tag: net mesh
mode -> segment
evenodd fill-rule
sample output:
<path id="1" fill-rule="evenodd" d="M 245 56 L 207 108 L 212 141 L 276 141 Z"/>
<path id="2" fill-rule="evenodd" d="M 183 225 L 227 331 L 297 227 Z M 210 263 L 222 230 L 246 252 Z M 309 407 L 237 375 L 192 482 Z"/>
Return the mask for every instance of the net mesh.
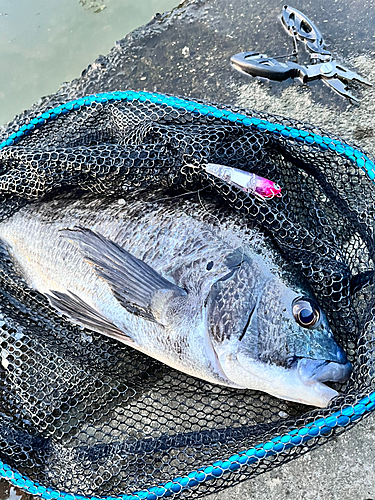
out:
<path id="1" fill-rule="evenodd" d="M 285 462 L 318 445 L 343 429 L 334 425 L 325 429 L 324 437 L 312 434 L 298 446 L 281 445 L 271 454 L 259 455 L 256 460 L 240 461 L 246 450 L 279 436 L 305 427 L 354 405 L 374 391 L 373 375 L 375 339 L 374 334 L 374 251 L 375 189 L 361 166 L 369 159 L 359 149 L 346 146 L 337 138 L 305 123 L 247 110 L 236 110 L 185 100 L 179 107 L 166 97 L 155 102 L 147 98 L 87 100 L 75 106 L 60 106 L 36 119 L 0 146 L 0 216 L 4 219 L 28 202 L 69 189 L 77 196 L 88 190 L 95 196 L 123 196 L 136 187 L 151 190 L 160 184 L 171 190 L 209 188 L 226 202 L 219 210 L 239 210 L 274 242 L 285 259 L 300 267 L 326 311 L 332 330 L 355 367 L 350 381 L 338 387 L 342 394 L 325 410 L 315 410 L 258 392 L 222 388 L 180 373 L 112 339 L 75 327 L 56 314 L 44 297 L 29 288 L 18 275 L 4 248 L 0 264 L 0 337 L 1 341 L 0 392 L 0 457 L 3 462 L 38 483 L 57 490 L 83 496 L 117 496 L 142 491 L 164 483 L 164 488 L 152 490 L 148 498 L 180 492 L 184 483 L 180 480 L 193 471 L 201 471 L 202 477 L 194 476 L 182 495 L 199 496 L 233 484 Z M 264 202 L 210 175 L 201 167 L 209 161 L 247 170 L 280 183 L 284 197 Z M 353 279 L 363 276 L 360 290 L 353 293 Z M 228 469 L 225 461 L 232 457 L 232 474 L 219 474 Z"/>

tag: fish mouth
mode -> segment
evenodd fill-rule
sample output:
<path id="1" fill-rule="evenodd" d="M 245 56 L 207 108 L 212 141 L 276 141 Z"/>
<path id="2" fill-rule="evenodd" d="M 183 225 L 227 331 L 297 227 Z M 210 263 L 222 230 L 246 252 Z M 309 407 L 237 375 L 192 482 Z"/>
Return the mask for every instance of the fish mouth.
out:
<path id="1" fill-rule="evenodd" d="M 327 407 L 331 400 L 340 394 L 328 385 L 325 382 L 344 382 L 348 380 L 352 372 L 352 366 L 350 362 L 340 363 L 328 360 L 304 358 L 297 358 L 291 367 L 285 368 L 274 365 L 268 365 L 252 359 L 243 352 L 237 354 L 236 358 L 241 368 L 237 373 L 232 373 L 237 377 L 236 381 L 246 388 L 246 373 L 250 373 L 252 377 L 252 389 L 262 391 L 282 399 L 322 408 Z M 227 372 L 227 366 L 223 366 L 224 371 Z"/>
<path id="2" fill-rule="evenodd" d="M 337 391 L 325 384 L 328 382 L 337 382 L 341 383 L 345 382 L 349 379 L 352 372 L 352 364 L 348 361 L 345 363 L 339 363 L 330 361 L 302 358 L 298 360 L 296 368 L 297 376 L 306 387 L 310 387 L 315 394 L 316 400 L 315 405 L 321 407 L 326 407 L 332 399 L 340 395 Z"/>
<path id="3" fill-rule="evenodd" d="M 349 379 L 352 372 L 352 366 L 350 362 L 343 363 L 339 363 L 331 361 L 311 359 L 307 358 L 300 358 L 297 362 L 297 373 L 303 383 L 309 385 L 317 383 L 332 382 L 345 382 Z"/>

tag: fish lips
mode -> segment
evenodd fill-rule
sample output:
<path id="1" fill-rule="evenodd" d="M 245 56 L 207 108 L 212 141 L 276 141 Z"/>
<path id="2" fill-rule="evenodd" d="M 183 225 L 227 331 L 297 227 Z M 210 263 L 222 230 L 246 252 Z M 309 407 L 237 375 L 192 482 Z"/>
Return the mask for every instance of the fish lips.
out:
<path id="1" fill-rule="evenodd" d="M 352 372 L 352 364 L 348 361 L 341 363 L 330 361 L 305 358 L 300 358 L 297 362 L 297 373 L 303 383 L 309 385 L 317 383 L 332 382 L 345 382 L 349 379 Z"/>

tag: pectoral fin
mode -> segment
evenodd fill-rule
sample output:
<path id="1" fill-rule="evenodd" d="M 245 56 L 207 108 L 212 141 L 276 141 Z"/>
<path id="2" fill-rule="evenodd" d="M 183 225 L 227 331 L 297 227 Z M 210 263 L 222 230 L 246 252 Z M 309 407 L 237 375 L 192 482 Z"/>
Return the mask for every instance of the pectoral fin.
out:
<path id="1" fill-rule="evenodd" d="M 113 294 L 123 307 L 132 313 L 141 316 L 145 319 L 163 324 L 162 316 L 171 300 L 188 295 L 186 291 L 165 279 L 148 265 L 141 260 L 137 259 L 124 249 L 101 235 L 86 228 L 78 227 L 61 231 L 61 235 L 77 246 L 84 256 L 86 261 L 95 267 L 95 271 L 110 287 Z"/>
<path id="2" fill-rule="evenodd" d="M 121 330 L 96 310 L 72 292 L 65 293 L 51 290 L 51 294 L 46 294 L 51 303 L 52 306 L 65 315 L 74 323 L 76 323 L 84 327 L 117 339 L 130 345 L 135 346 L 135 343 L 131 337 Z"/>

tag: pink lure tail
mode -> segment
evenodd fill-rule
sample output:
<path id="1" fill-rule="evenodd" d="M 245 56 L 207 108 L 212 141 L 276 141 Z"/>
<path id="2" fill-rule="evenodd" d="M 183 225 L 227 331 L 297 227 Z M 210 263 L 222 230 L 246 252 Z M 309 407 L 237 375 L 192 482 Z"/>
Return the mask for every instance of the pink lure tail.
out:
<path id="1" fill-rule="evenodd" d="M 270 199 L 274 197 L 282 197 L 281 191 L 281 187 L 276 183 L 268 179 L 259 176 L 255 176 L 256 180 L 255 193 L 261 197 L 264 198 Z"/>

